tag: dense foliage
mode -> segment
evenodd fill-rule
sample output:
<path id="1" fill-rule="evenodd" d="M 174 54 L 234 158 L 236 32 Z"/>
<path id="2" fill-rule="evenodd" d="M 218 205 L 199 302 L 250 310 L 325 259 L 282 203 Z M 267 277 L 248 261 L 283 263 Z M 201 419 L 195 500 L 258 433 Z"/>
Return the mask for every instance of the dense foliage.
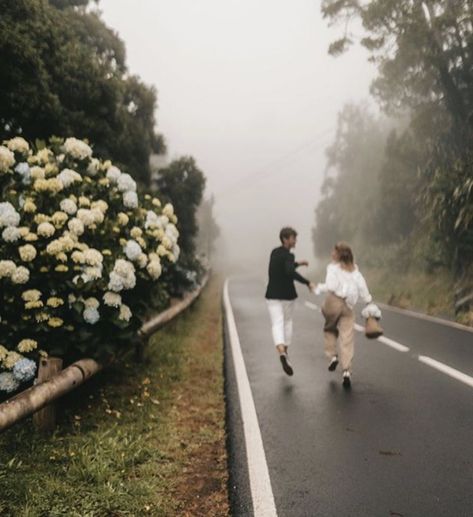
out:
<path id="1" fill-rule="evenodd" d="M 463 287 L 473 285 L 473 138 L 473 7 L 470 1 L 458 0 L 396 1 L 326 0 L 322 3 L 322 13 L 331 23 L 343 23 L 344 33 L 329 49 L 335 55 L 344 51 L 357 40 L 368 50 L 371 60 L 377 64 L 378 74 L 371 88 L 389 118 L 378 119 L 361 108 L 347 107 L 340 117 L 337 138 L 328 152 L 329 172 L 323 188 L 323 198 L 317 209 L 313 243 L 319 256 L 327 254 L 328 242 L 340 237 L 357 242 L 366 255 L 384 260 L 388 254 L 397 267 L 405 270 L 412 264 L 430 271 L 440 268 L 448 269 Z"/>

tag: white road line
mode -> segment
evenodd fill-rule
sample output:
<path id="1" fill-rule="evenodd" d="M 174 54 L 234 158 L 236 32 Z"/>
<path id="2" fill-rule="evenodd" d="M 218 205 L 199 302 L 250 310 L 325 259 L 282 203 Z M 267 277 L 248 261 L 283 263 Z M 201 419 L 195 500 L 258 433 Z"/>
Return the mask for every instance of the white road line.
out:
<path id="1" fill-rule="evenodd" d="M 427 356 L 421 356 L 421 354 L 418 358 L 420 362 L 428 365 L 444 373 L 457 380 L 458 380 L 471 387 L 473 387 L 473 377 L 470 376 L 462 372 L 444 364 Z"/>
<path id="2" fill-rule="evenodd" d="M 391 347 L 396 350 L 400 351 L 401 352 L 407 352 L 411 349 L 408 347 L 397 342 L 384 336 L 382 336 L 376 339 L 379 339 L 377 340 Z"/>
<path id="3" fill-rule="evenodd" d="M 382 337 L 377 338 L 377 340 L 398 351 L 403 352 L 408 352 L 410 349 L 406 346 L 391 339 L 384 336 L 380 336 Z M 365 331 L 365 327 L 356 323 L 355 324 L 355 330 L 360 331 L 358 332 L 363 332 Z"/>
<path id="4" fill-rule="evenodd" d="M 308 301 L 305 301 L 305 306 L 313 310 L 319 311 L 321 310 L 319 306 Z"/>
<path id="5" fill-rule="evenodd" d="M 227 279 L 224 286 L 224 304 L 235 371 L 245 438 L 251 492 L 255 517 L 277 517 L 277 513 L 261 434 L 253 398 L 243 357 L 239 338 L 228 291 L 229 280 Z"/>

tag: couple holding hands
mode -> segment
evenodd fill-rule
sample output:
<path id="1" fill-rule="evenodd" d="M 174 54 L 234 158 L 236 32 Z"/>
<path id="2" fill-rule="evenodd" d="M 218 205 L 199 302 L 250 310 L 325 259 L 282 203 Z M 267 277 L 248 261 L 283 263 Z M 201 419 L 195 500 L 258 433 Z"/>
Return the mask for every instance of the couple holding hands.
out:
<path id="1" fill-rule="evenodd" d="M 293 323 L 292 319 L 295 301 L 297 297 L 294 280 L 307 285 L 310 291 L 316 294 L 327 293 L 321 310 L 325 320 L 323 331 L 325 352 L 330 361 L 328 368 L 333 372 L 341 362 L 343 387 L 351 388 L 351 365 L 354 353 L 354 344 L 355 320 L 354 307 L 359 298 L 367 305 L 362 313 L 364 317 L 374 317 L 379 319 L 381 315 L 378 307 L 372 303 L 372 298 L 364 278 L 356 266 L 351 248 L 346 243 L 338 242 L 332 251 L 332 262 L 328 265 L 325 282 L 315 285 L 297 272 L 298 266 L 308 266 L 308 261 L 295 262 L 294 254 L 290 252 L 296 245 L 297 233 L 293 228 L 285 227 L 280 232 L 281 246 L 272 250 L 269 266 L 269 279 L 265 297 L 267 301 L 272 327 L 272 335 L 284 372 L 288 375 L 293 375 L 293 369 L 288 357 L 288 349 L 292 339 Z"/>

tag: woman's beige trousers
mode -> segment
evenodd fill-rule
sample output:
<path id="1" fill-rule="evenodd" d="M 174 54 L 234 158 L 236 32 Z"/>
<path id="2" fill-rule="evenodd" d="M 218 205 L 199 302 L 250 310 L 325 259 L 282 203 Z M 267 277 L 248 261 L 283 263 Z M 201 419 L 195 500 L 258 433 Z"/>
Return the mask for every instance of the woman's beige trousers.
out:
<path id="1" fill-rule="evenodd" d="M 322 313 L 325 318 L 324 333 L 324 337 L 325 353 L 329 358 L 338 355 L 343 370 L 350 370 L 354 352 L 354 327 L 355 319 L 354 312 L 346 303 L 343 299 L 330 292 L 329 292 L 324 301 L 322 308 Z M 337 337 L 338 341 L 339 352 L 337 355 Z"/>

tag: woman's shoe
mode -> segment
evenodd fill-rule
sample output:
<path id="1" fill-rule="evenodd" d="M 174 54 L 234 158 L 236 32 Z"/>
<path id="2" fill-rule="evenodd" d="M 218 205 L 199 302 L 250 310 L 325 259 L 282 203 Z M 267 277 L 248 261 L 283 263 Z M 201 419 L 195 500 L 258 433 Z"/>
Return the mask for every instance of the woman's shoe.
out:
<path id="1" fill-rule="evenodd" d="M 338 356 L 333 356 L 329 364 L 328 369 L 330 371 L 335 371 L 339 362 L 338 360 Z"/>
<path id="2" fill-rule="evenodd" d="M 348 370 L 344 370 L 343 373 L 343 381 L 342 383 L 344 388 L 347 389 L 351 388 L 351 376 L 349 371 Z"/>

